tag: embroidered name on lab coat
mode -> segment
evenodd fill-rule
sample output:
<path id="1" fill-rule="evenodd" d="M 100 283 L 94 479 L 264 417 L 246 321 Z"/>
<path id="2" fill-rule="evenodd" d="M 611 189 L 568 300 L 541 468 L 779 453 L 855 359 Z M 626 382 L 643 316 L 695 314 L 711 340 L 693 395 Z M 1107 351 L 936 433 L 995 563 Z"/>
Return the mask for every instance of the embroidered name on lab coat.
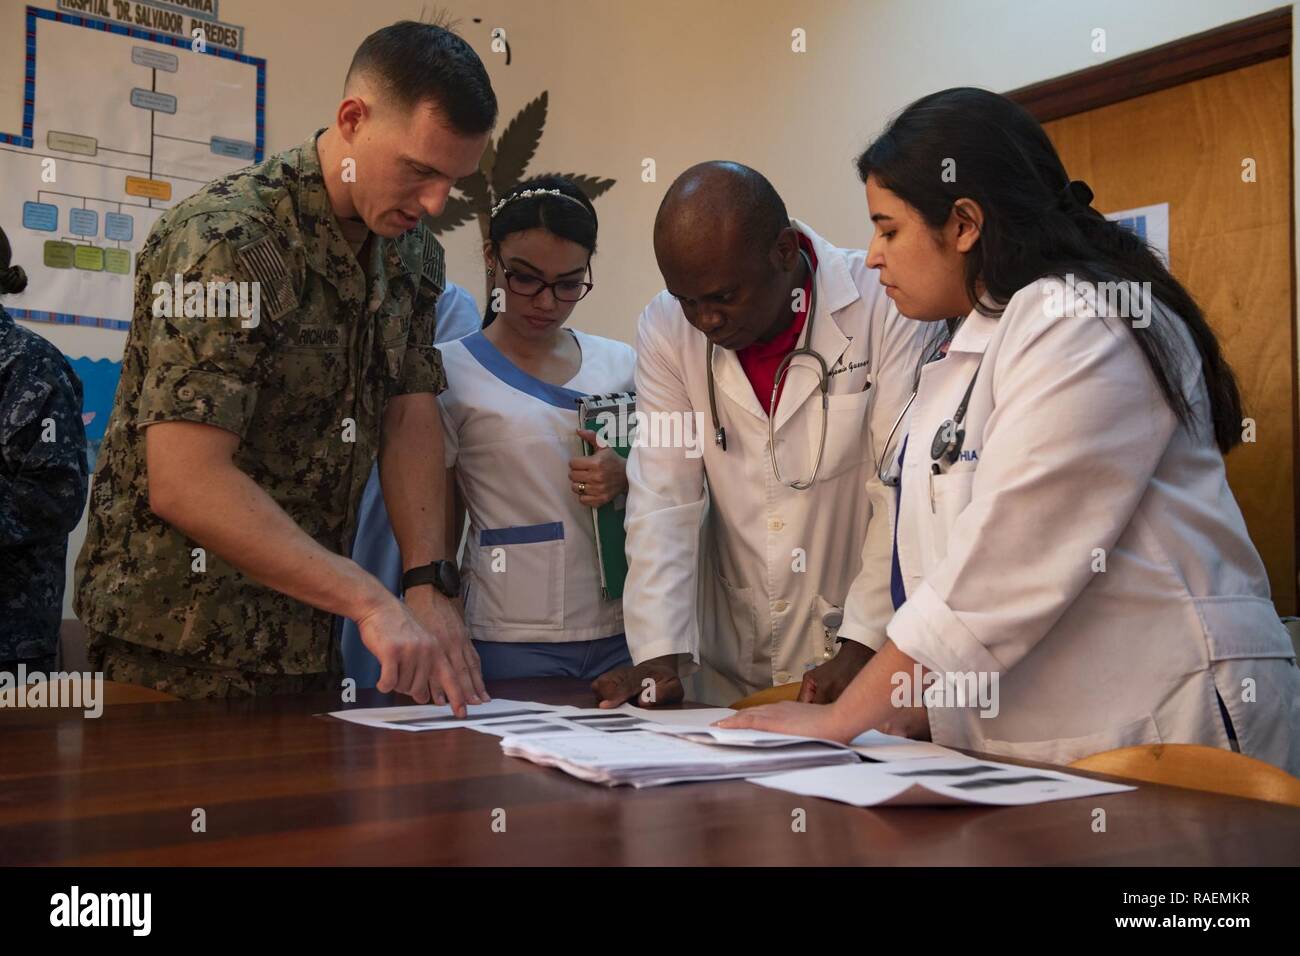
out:
<path id="1" fill-rule="evenodd" d="M 865 361 L 860 361 L 856 362 L 851 362 L 846 365 L 841 364 L 837 364 L 828 374 L 832 376 L 848 371 L 852 371 L 859 368 L 865 368 L 869 366 L 869 362 Z"/>

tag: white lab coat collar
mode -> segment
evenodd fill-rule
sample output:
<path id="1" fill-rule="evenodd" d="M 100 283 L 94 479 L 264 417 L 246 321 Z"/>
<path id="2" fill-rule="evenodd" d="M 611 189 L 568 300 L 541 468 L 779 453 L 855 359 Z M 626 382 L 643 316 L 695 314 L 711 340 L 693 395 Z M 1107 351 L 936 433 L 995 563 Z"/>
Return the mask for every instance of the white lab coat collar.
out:
<path id="1" fill-rule="evenodd" d="M 843 250 L 829 243 L 800 220 L 792 218 L 791 222 L 812 244 L 818 261 L 817 278 L 819 305 L 828 313 L 837 312 L 860 298 L 860 291 L 849 270 L 848 259 Z"/>
<path id="2" fill-rule="evenodd" d="M 713 348 L 712 352 L 715 380 L 719 396 L 724 396 L 745 411 L 759 419 L 767 419 L 766 411 L 759 403 L 751 385 L 733 349 Z M 706 337 L 701 333 L 697 336 L 704 341 L 707 355 L 709 347 Z"/>
<path id="3" fill-rule="evenodd" d="M 986 350 L 990 338 L 998 326 L 998 318 L 984 315 L 973 309 L 960 326 L 949 345 L 948 353 L 963 352 L 981 354 Z"/>

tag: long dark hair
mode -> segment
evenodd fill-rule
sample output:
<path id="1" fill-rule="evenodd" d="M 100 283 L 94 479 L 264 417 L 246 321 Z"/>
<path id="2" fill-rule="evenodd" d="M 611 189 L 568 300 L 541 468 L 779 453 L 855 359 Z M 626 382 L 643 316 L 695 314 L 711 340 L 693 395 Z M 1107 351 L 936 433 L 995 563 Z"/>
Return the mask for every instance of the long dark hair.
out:
<path id="1" fill-rule="evenodd" d="M 966 258 L 966 288 L 980 313 L 998 317 L 1013 294 L 1041 278 L 1071 274 L 1091 282 L 1149 282 L 1153 298 L 1166 308 L 1153 310 L 1147 328 L 1128 323 L 1164 397 L 1181 423 L 1193 431 L 1192 412 L 1177 379 L 1177 335 L 1166 309 L 1184 323 L 1200 355 L 1216 444 L 1225 453 L 1241 441 L 1242 405 L 1235 377 L 1197 303 L 1149 246 L 1129 228 L 1111 222 L 1090 206 L 1091 194 L 1082 184 L 1072 184 L 1052 143 L 1039 123 L 1023 108 L 1003 96 L 978 88 L 952 88 L 923 97 L 904 109 L 855 161 L 862 182 L 874 174 L 879 184 L 916 209 L 933 229 L 946 224 L 956 199 L 967 198 L 977 202 L 985 214 L 978 241 Z M 983 285 L 986 296 L 977 295 L 977 282 Z"/>
<path id="2" fill-rule="evenodd" d="M 598 228 L 598 218 L 592 202 L 574 182 L 563 176 L 545 175 L 525 180 L 511 188 L 498 199 L 499 211 L 491 217 L 488 238 L 497 247 L 510 234 L 541 227 L 561 238 L 574 242 L 595 254 Z M 570 199 L 545 194 L 521 197 L 521 193 L 537 190 L 557 190 Z M 495 318 L 490 295 L 482 324 L 486 328 Z"/>

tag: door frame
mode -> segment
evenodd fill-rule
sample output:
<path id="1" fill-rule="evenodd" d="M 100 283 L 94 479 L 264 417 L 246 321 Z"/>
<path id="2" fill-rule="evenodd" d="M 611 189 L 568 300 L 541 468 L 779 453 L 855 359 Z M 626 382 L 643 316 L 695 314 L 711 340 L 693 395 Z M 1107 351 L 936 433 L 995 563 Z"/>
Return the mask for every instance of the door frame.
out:
<path id="1" fill-rule="evenodd" d="M 1292 50 L 1292 14 L 1290 6 L 1249 18 L 1052 79 L 1019 88 L 1004 94 L 1027 109 L 1041 123 L 1101 107 L 1290 54 Z"/>

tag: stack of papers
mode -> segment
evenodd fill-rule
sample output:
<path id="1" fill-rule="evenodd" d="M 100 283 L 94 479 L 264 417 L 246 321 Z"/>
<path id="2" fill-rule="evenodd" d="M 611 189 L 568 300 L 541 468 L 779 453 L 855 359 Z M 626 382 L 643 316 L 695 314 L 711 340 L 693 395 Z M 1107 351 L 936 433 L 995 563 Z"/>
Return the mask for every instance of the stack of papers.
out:
<path id="1" fill-rule="evenodd" d="M 638 788 L 691 781 L 739 778 L 811 767 L 857 763 L 861 759 L 845 745 L 753 731 L 667 725 L 646 721 L 643 727 L 622 728 L 616 732 L 605 730 L 546 732 L 531 731 L 503 738 L 502 749 L 507 754 L 563 770 L 573 776 L 607 786 L 629 785 Z"/>
<path id="2" fill-rule="evenodd" d="M 348 709 L 330 715 L 355 724 L 411 732 L 464 728 L 499 737 L 504 752 L 606 786 L 648 787 L 680 782 L 742 778 L 763 787 L 862 806 L 899 805 L 1018 805 L 1121 792 L 1136 788 L 1058 772 L 977 760 L 936 744 L 868 731 L 846 744 L 760 731 L 717 728 L 709 725 L 735 713 L 727 708 L 656 710 L 625 704 L 617 708 L 599 709 L 497 699 L 469 707 L 465 718 L 457 718 L 446 705 Z"/>
<path id="3" fill-rule="evenodd" d="M 922 759 L 888 763 L 860 763 L 856 765 L 819 768 L 749 779 L 751 783 L 777 790 L 838 801 L 861 807 L 888 805 L 1022 805 L 1129 791 L 1137 788 L 1058 772 L 961 757 Z"/>
<path id="4" fill-rule="evenodd" d="M 504 753 L 561 769 L 581 779 L 606 785 L 653 786 L 682 781 L 739 778 L 838 763 L 856 763 L 862 758 L 843 744 L 762 732 L 716 728 L 709 725 L 736 712 L 728 708 L 660 710 L 626 704 L 616 708 L 585 708 L 496 699 L 482 705 L 469 705 L 465 718 L 457 718 L 446 705 L 418 705 L 405 707 L 355 708 L 331 713 L 333 717 L 356 724 L 408 732 L 466 729 L 501 737 Z"/>

